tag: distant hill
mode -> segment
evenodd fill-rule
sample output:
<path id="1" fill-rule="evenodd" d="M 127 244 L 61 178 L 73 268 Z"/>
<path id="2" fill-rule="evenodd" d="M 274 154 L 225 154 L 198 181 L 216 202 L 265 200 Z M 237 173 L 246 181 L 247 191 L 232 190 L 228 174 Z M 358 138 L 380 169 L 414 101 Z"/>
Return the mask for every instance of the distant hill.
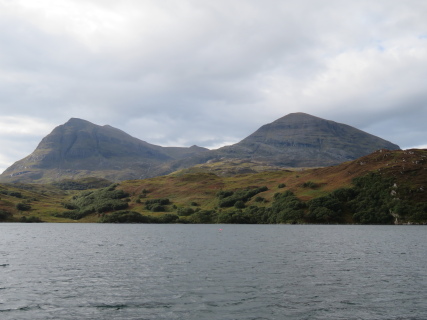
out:
<path id="1" fill-rule="evenodd" d="M 215 150 L 194 146 L 187 148 L 157 146 L 133 137 L 122 131 L 107 125 L 99 126 L 84 120 L 73 118 L 63 125 L 57 127 L 43 139 L 33 153 L 9 167 L 0 177 L 0 182 L 34 182 L 41 183 L 69 179 L 82 178 L 90 176 L 116 181 L 147 178 L 167 174 L 179 169 L 184 169 L 199 164 L 226 159 L 234 159 L 257 163 L 257 167 L 320 167 L 334 165 L 366 155 L 376 150 L 383 149 L 395 150 L 400 149 L 397 145 L 347 125 L 326 120 L 303 113 L 292 113 L 260 128 L 252 134 L 238 143 Z"/>

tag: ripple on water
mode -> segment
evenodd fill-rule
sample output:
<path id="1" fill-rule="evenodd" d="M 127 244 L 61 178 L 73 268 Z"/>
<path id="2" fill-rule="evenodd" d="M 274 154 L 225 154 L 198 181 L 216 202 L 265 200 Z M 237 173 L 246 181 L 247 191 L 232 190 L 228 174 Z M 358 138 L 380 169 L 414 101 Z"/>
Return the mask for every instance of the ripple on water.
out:
<path id="1" fill-rule="evenodd" d="M 427 319 L 426 233 L 424 228 L 384 226 L 219 226 L 223 230 L 218 234 L 218 225 L 125 225 L 44 224 L 22 229 L 23 225 L 0 224 L 0 255 L 8 258 L 0 263 L 0 270 L 5 276 L 0 279 L 0 311 L 2 320 L 33 319 L 279 319 L 347 319 L 391 319 Z"/>

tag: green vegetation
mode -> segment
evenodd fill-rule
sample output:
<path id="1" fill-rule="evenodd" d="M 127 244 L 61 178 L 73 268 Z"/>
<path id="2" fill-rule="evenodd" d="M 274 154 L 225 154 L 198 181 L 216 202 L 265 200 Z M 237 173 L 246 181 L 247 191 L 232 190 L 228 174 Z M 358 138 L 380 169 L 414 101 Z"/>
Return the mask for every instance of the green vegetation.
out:
<path id="1" fill-rule="evenodd" d="M 302 186 L 304 187 L 302 188 L 310 188 L 314 189 L 318 187 L 318 184 L 312 181 L 306 181 L 308 182 L 304 182 Z"/>
<path id="2" fill-rule="evenodd" d="M 395 219 L 403 219 L 408 221 L 417 222 L 427 221 L 427 207 L 426 203 L 415 203 L 412 201 L 404 199 L 405 195 L 404 192 L 400 193 L 394 178 L 384 178 L 378 174 L 370 174 L 365 176 L 354 179 L 354 189 L 356 194 L 352 200 L 348 201 L 348 206 L 354 213 L 353 217 L 356 222 L 367 224 L 383 224 L 390 223 Z"/>
<path id="3" fill-rule="evenodd" d="M 117 184 L 114 184 L 108 187 L 93 191 L 86 191 L 74 196 L 72 200 L 63 204 L 64 208 L 68 209 L 71 211 L 53 214 L 57 217 L 69 218 L 74 220 L 78 220 L 92 213 L 102 213 L 112 211 L 122 210 L 128 208 L 129 199 L 126 198 L 130 195 L 122 190 L 116 190 Z"/>
<path id="4" fill-rule="evenodd" d="M 108 187 L 112 182 L 108 180 L 100 178 L 88 177 L 89 178 L 76 179 L 78 180 L 70 179 L 64 179 L 60 181 L 52 183 L 53 186 L 57 187 L 62 190 L 86 190 L 90 189 Z"/>
<path id="5" fill-rule="evenodd" d="M 209 223 L 216 223 L 216 212 L 212 210 L 200 210 L 198 211 L 197 211 L 192 215 L 190 217 L 187 221 L 190 223 L 200 224 Z"/>
<path id="6" fill-rule="evenodd" d="M 118 211 L 108 215 L 104 215 L 98 222 L 105 223 L 175 223 L 180 218 L 176 215 L 172 214 L 166 214 L 160 217 L 156 217 L 141 215 L 140 213 L 132 211 Z"/>
<path id="7" fill-rule="evenodd" d="M 13 216 L 12 215 L 12 214 L 6 210 L 0 210 L 0 221 L 6 221 Z"/>
<path id="8" fill-rule="evenodd" d="M 20 220 L 20 222 L 29 223 L 38 223 L 43 222 L 39 217 L 33 216 L 25 217 L 27 216 L 22 216 Z"/>
<path id="9" fill-rule="evenodd" d="M 192 208 L 188 208 L 182 207 L 184 208 L 178 208 L 177 211 L 178 216 L 189 216 L 195 213 L 195 210 Z"/>
<path id="10" fill-rule="evenodd" d="M 21 192 L 5 190 L 0 190 L 0 194 L 7 195 L 18 198 L 22 198 L 23 197 Z"/>
<path id="11" fill-rule="evenodd" d="M 235 206 L 237 208 L 243 208 L 246 202 L 256 195 L 260 193 L 268 190 L 268 188 L 264 186 L 259 188 L 257 187 L 234 191 L 220 191 L 216 194 L 219 199 L 218 207 L 222 208 Z"/>
<path id="12" fill-rule="evenodd" d="M 170 200 L 166 198 L 162 198 L 160 199 L 151 199 L 146 201 L 145 204 L 145 208 L 153 212 L 164 212 L 166 211 L 166 207 L 165 206 L 170 204 Z"/>
<path id="13" fill-rule="evenodd" d="M 276 193 L 274 196 L 274 201 L 269 212 L 268 223 L 296 223 L 300 222 L 303 217 L 304 213 L 305 204 L 301 200 L 296 197 L 294 193 L 290 191 L 287 191 L 283 193 Z"/>
<path id="14" fill-rule="evenodd" d="M 307 217 L 309 222 L 318 223 L 323 223 L 338 222 L 339 219 L 343 212 L 341 202 L 335 197 L 332 194 L 327 196 L 316 198 L 311 200 L 307 203 L 308 209 Z"/>
<path id="15" fill-rule="evenodd" d="M 20 211 L 27 211 L 31 210 L 31 205 L 27 203 L 20 202 L 16 204 L 16 209 Z"/>
<path id="16" fill-rule="evenodd" d="M 186 174 L 182 173 L 143 180 L 131 180 L 105 187 L 79 191 L 63 186 L 32 184 L 0 184 L 0 222 L 33 222 L 37 221 L 58 222 L 153 223 L 205 223 L 300 224 L 304 223 L 323 224 L 402 224 L 406 223 L 427 224 L 427 191 L 425 191 L 427 179 L 427 149 L 413 152 L 398 151 L 392 152 L 378 152 L 359 160 L 332 167 L 293 171 L 289 170 L 263 172 L 230 176 L 220 176 L 206 172 Z"/>
<path id="17" fill-rule="evenodd" d="M 383 179 L 379 174 L 370 174 L 366 176 L 357 178 L 353 180 L 354 185 L 355 195 L 353 199 L 347 202 L 350 209 L 353 213 L 354 222 L 365 224 L 387 224 L 392 222 L 393 218 L 391 214 L 392 209 L 396 205 L 396 201 L 391 194 L 392 188 L 394 182 L 392 178 Z"/>

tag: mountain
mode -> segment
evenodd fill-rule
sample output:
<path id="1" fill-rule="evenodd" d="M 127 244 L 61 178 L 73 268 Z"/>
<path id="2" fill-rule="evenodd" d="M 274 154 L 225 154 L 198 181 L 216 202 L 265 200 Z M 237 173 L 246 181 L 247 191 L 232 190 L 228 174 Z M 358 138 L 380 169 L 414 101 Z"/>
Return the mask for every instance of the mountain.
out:
<path id="1" fill-rule="evenodd" d="M 355 159 L 381 149 L 398 150 L 399 146 L 387 141 L 347 125 L 323 119 L 304 113 L 292 113 L 260 128 L 252 134 L 238 143 L 231 146 L 224 147 L 218 150 L 219 155 L 226 157 L 246 158 L 266 162 L 273 165 L 295 167 L 312 167 L 333 165 Z"/>
<path id="2" fill-rule="evenodd" d="M 2 182 L 45 182 L 58 180 L 66 178 L 77 178 L 87 176 L 93 176 L 105 178 L 112 180 L 122 180 L 144 178 L 158 175 L 170 169 L 162 167 L 166 163 L 207 151 L 208 149 L 195 146 L 189 148 L 163 147 L 151 144 L 133 137 L 126 133 L 109 125 L 99 126 L 81 119 L 71 118 L 68 122 L 57 127 L 41 141 L 33 153 L 9 167 L 0 177 Z"/>
<path id="3" fill-rule="evenodd" d="M 194 146 L 187 148 L 157 146 L 133 137 L 122 131 L 107 125 L 99 126 L 84 120 L 73 118 L 63 125 L 57 127 L 43 139 L 33 153 L 9 167 L 0 177 L 0 182 L 46 182 L 91 176 L 116 181 L 147 178 L 170 173 L 177 170 L 208 162 L 221 161 L 225 159 L 236 159 L 254 163 L 266 170 L 272 167 L 318 167 L 334 165 L 366 155 L 380 149 L 397 150 L 399 146 L 350 126 L 319 118 L 303 113 L 292 113 L 260 128 L 248 137 L 233 145 L 214 150 Z"/>

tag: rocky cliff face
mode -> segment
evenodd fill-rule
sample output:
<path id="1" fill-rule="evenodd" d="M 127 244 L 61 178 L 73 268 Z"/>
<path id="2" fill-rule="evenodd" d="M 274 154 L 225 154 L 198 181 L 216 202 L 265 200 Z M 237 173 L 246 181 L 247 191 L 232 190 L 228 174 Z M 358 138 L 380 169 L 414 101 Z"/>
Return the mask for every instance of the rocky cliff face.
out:
<path id="1" fill-rule="evenodd" d="M 120 130 L 107 125 L 99 126 L 84 120 L 72 118 L 66 123 L 57 127 L 43 139 L 33 153 L 8 168 L 0 177 L 0 182 L 46 182 L 60 180 L 66 178 L 78 178 L 92 176 L 113 180 L 142 179 L 170 173 L 175 170 L 189 167 L 215 159 L 241 159 L 261 162 L 268 165 L 296 167 L 317 167 L 333 165 L 369 154 L 379 149 L 397 150 L 399 146 L 344 124 L 326 120 L 302 113 L 293 113 L 261 127 L 251 135 L 236 144 L 211 151 L 207 149 L 195 146 L 189 148 L 167 147 L 157 146 L 135 138 Z"/>

